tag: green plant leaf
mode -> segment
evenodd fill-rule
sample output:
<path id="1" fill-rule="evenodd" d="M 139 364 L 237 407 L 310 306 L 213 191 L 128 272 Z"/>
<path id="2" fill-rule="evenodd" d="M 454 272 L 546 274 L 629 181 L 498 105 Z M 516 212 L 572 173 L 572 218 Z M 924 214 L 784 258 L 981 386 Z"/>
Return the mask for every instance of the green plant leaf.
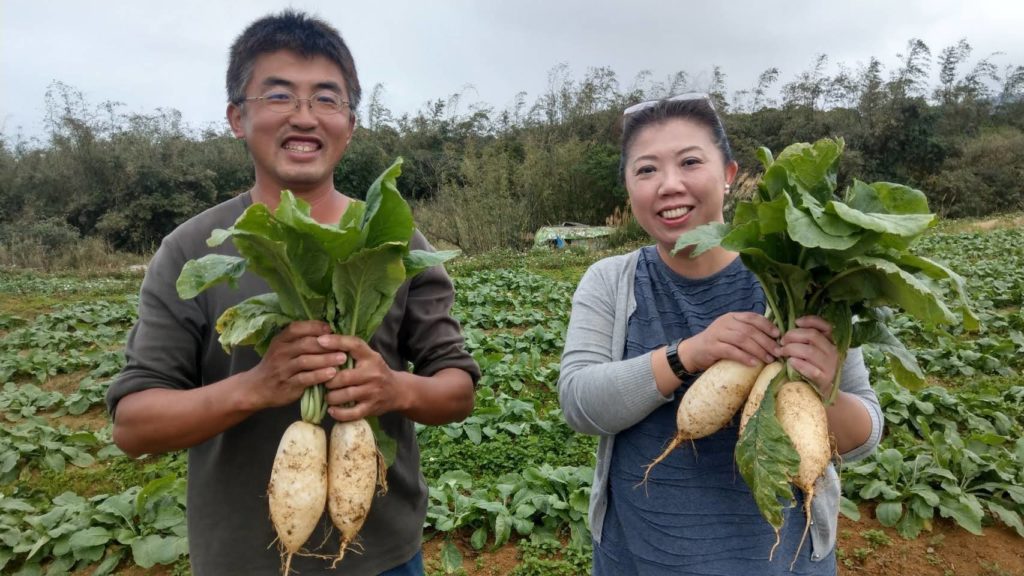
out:
<path id="1" fill-rule="evenodd" d="M 930 522 L 923 518 L 909 513 L 902 516 L 896 526 L 896 529 L 901 536 L 906 539 L 914 539 L 918 537 L 922 531 Z"/>
<path id="2" fill-rule="evenodd" d="M 171 490 L 178 479 L 173 475 L 166 475 L 149 482 L 141 489 L 137 496 L 135 504 L 136 515 L 141 516 L 145 513 L 150 503 L 161 496 Z"/>
<path id="3" fill-rule="evenodd" d="M 305 242 L 295 240 L 296 246 L 292 252 L 297 254 L 303 245 L 322 252 L 325 257 L 337 260 L 344 260 L 350 257 L 354 251 L 362 247 L 362 235 L 357 226 L 322 224 L 311 217 L 309 205 L 304 201 L 293 196 L 290 191 L 284 190 L 281 195 L 281 200 L 273 216 L 282 224 L 282 230 L 290 235 L 286 240 L 291 243 L 293 238 L 305 238 Z M 345 213 L 352 212 L 352 219 L 360 210 L 352 207 L 363 203 L 357 200 L 352 200 Z M 317 290 L 322 293 L 327 289 Z"/>
<path id="4" fill-rule="evenodd" d="M 220 335 L 219 340 L 226 353 L 230 354 L 232 349 L 237 346 L 253 346 L 261 356 L 265 353 L 273 337 L 294 320 L 285 314 L 281 307 L 277 293 L 266 293 L 249 298 L 224 311 L 217 321 L 216 328 Z"/>
<path id="5" fill-rule="evenodd" d="M 986 505 L 990 511 L 1005 524 L 1013 528 L 1020 536 L 1024 537 L 1024 524 L 1019 513 L 1003 506 L 995 501 L 989 500 Z"/>
<path id="6" fill-rule="evenodd" d="M 859 521 L 861 516 L 859 508 L 855 502 L 844 496 L 840 496 L 840 512 L 849 519 L 855 522 Z"/>
<path id="7" fill-rule="evenodd" d="M 736 446 L 735 458 L 741 474 L 749 486 L 760 511 L 765 518 L 777 531 L 781 528 L 783 521 L 782 510 L 784 503 L 793 503 L 793 490 L 789 479 L 796 477 L 800 458 L 775 416 L 776 396 L 784 371 L 775 378 L 766 391 L 760 407 L 750 419 Z"/>
<path id="8" fill-rule="evenodd" d="M 956 319 L 952 313 L 930 288 L 919 279 L 887 259 L 867 256 L 858 256 L 850 259 L 850 267 L 842 273 L 842 281 L 833 282 L 828 289 L 828 295 L 832 300 L 859 303 L 874 307 L 885 306 L 898 306 L 927 325 L 952 324 Z"/>
<path id="9" fill-rule="evenodd" d="M 758 206 L 751 202 L 745 201 L 741 201 L 736 204 L 732 225 L 733 226 L 739 226 L 751 222 L 756 222 L 758 219 Z"/>
<path id="10" fill-rule="evenodd" d="M 494 533 L 495 531 L 495 547 L 499 547 L 505 544 L 510 538 L 512 526 L 512 521 L 511 517 L 506 511 L 498 514 L 495 518 Z"/>
<path id="11" fill-rule="evenodd" d="M 913 238 L 918 236 L 935 223 L 936 217 L 932 214 L 901 214 L 867 213 L 856 210 L 839 201 L 828 202 L 826 210 L 840 219 L 864 229 L 906 238 Z"/>
<path id="12" fill-rule="evenodd" d="M 672 253 L 674 254 L 690 246 L 695 246 L 689 256 L 694 258 L 707 251 L 715 247 L 719 246 L 723 238 L 731 231 L 732 227 L 727 224 L 719 222 L 711 222 L 688 231 L 684 233 L 677 239 Z"/>
<path id="13" fill-rule="evenodd" d="M 461 553 L 455 545 L 451 541 L 446 539 L 445 543 L 441 546 L 440 556 L 442 567 L 446 574 L 454 574 L 462 567 L 463 561 L 463 557 Z"/>
<path id="14" fill-rule="evenodd" d="M 795 242 L 807 248 L 819 248 L 827 250 L 839 251 L 846 250 L 854 246 L 860 238 L 856 235 L 844 236 L 834 236 L 822 229 L 809 214 L 794 206 L 791 199 L 786 207 L 785 215 L 787 224 L 787 233 Z"/>
<path id="15" fill-rule="evenodd" d="M 97 510 L 101 512 L 106 512 L 123 519 L 126 525 L 132 525 L 134 517 L 134 508 L 135 494 L 131 491 L 127 491 L 121 494 L 112 496 L 106 499 L 97 506 Z"/>
<path id="16" fill-rule="evenodd" d="M 404 264 L 407 278 L 412 278 L 427 269 L 441 264 L 459 255 L 460 251 L 456 250 L 442 251 L 411 250 L 404 257 Z"/>
<path id="17" fill-rule="evenodd" d="M 828 234 L 834 236 L 849 236 L 857 234 L 861 232 L 862 228 L 845 221 L 826 209 L 818 200 L 809 194 L 803 193 L 800 197 L 802 208 L 808 211 L 811 215 L 813 220 Z M 828 205 L 832 204 L 831 200 Z"/>
<path id="18" fill-rule="evenodd" d="M 151 534 L 133 542 L 131 546 L 133 561 L 142 568 L 150 568 L 158 564 L 166 565 L 171 564 L 187 553 L 187 539 L 177 536 L 166 536 Z"/>
<path id="19" fill-rule="evenodd" d="M 876 517 L 883 526 L 892 527 L 896 525 L 903 513 L 903 507 L 902 502 L 882 502 L 877 505 L 875 512 Z"/>
<path id="20" fill-rule="evenodd" d="M 481 550 L 486 544 L 487 536 L 488 532 L 486 526 L 480 526 L 471 534 L 470 543 L 474 549 Z"/>
<path id="21" fill-rule="evenodd" d="M 789 205 L 789 198 L 784 195 L 780 195 L 773 200 L 765 202 L 761 202 L 756 205 L 756 211 L 759 228 L 759 235 L 765 235 L 774 234 L 786 231 L 787 227 L 786 214 L 786 210 Z"/>
<path id="22" fill-rule="evenodd" d="M 958 498 L 953 497 L 946 494 L 941 497 L 939 508 L 940 514 L 944 517 L 953 519 L 963 528 L 976 535 L 982 535 L 981 521 L 984 515 L 983 511 L 976 499 L 968 496 L 962 496 Z"/>
<path id="23" fill-rule="evenodd" d="M 937 279 L 948 279 L 958 296 L 960 303 L 961 322 L 966 330 L 977 331 L 980 327 L 979 319 L 972 309 L 969 296 L 968 296 L 964 280 L 961 276 L 945 266 L 927 258 L 907 253 L 898 255 L 896 262 L 903 267 L 919 270 L 930 278 Z"/>
<path id="24" fill-rule="evenodd" d="M 348 206 L 343 214 L 338 224 L 338 228 L 344 230 L 354 230 L 359 232 L 360 236 L 360 240 L 358 244 L 361 247 L 365 245 L 365 232 L 363 229 L 363 223 L 367 209 L 367 205 L 365 201 L 357 200 L 351 200 Z"/>
<path id="25" fill-rule="evenodd" d="M 363 216 L 363 225 L 366 235 L 365 247 L 371 248 L 395 242 L 408 244 L 413 230 L 413 220 L 411 210 L 398 191 L 396 181 L 401 172 L 402 159 L 398 158 L 369 188 L 366 197 L 366 210 Z"/>
<path id="26" fill-rule="evenodd" d="M 789 145 L 776 157 L 773 166 L 781 166 L 786 168 L 796 185 L 810 193 L 822 203 L 830 200 L 836 188 L 836 181 L 839 159 L 845 146 L 843 139 L 821 139 L 812 144 L 800 143 Z"/>
<path id="27" fill-rule="evenodd" d="M 244 273 L 246 269 L 246 261 L 242 258 L 218 254 L 209 254 L 197 260 L 191 260 L 185 263 L 176 282 L 176 290 L 181 299 L 191 299 L 212 286 L 227 281 L 231 287 L 237 287 L 237 281 Z"/>
<path id="28" fill-rule="evenodd" d="M 394 301 L 397 290 L 406 279 L 403 257 L 405 248 L 399 244 L 385 244 L 372 249 L 365 249 L 355 254 L 349 260 L 335 264 L 332 280 L 335 306 L 338 314 L 334 322 L 340 333 L 354 335 L 368 342 L 378 327 Z"/>
<path id="29" fill-rule="evenodd" d="M 925 383 L 924 375 L 913 354 L 897 339 L 893 336 L 884 323 L 876 319 L 865 319 L 854 324 L 851 342 L 851 347 L 866 345 L 873 347 L 886 355 L 890 361 L 890 367 L 896 380 L 900 385 L 912 390 L 920 389 Z"/>
<path id="30" fill-rule="evenodd" d="M 396 441 L 392 437 L 386 433 L 380 425 L 378 418 L 371 416 L 366 419 L 372 430 L 378 449 L 384 459 L 386 467 L 391 467 L 396 459 L 398 446 Z"/>
<path id="31" fill-rule="evenodd" d="M 918 190 L 903 185 L 885 182 L 877 182 L 870 185 L 855 179 L 853 184 L 847 191 L 845 202 L 851 209 L 864 213 L 903 215 L 910 214 L 925 215 L 930 212 L 925 194 Z"/>
<path id="32" fill-rule="evenodd" d="M 93 571 L 89 576 L 107 576 L 114 573 L 114 571 L 120 563 L 125 554 L 125 549 L 118 547 L 108 548 L 102 561 Z"/>
<path id="33" fill-rule="evenodd" d="M 292 265 L 286 243 L 282 240 L 278 241 L 255 235 L 236 235 L 232 240 L 238 250 L 247 260 L 249 269 L 264 279 L 274 292 L 278 295 L 282 310 L 290 317 L 298 319 L 314 319 L 321 313 L 324 300 L 309 287 L 298 270 Z M 318 255 L 310 257 L 318 260 Z"/>

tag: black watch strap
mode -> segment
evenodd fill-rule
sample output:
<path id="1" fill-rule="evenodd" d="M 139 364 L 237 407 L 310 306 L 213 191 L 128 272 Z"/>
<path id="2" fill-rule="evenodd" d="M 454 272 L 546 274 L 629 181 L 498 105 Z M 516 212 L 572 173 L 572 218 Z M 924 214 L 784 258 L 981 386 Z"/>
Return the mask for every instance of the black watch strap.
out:
<path id="1" fill-rule="evenodd" d="M 666 350 L 666 358 L 670 367 L 678 379 L 683 380 L 693 375 L 691 372 L 687 371 L 678 354 L 678 349 L 682 339 L 678 338 L 669 343 Z"/>

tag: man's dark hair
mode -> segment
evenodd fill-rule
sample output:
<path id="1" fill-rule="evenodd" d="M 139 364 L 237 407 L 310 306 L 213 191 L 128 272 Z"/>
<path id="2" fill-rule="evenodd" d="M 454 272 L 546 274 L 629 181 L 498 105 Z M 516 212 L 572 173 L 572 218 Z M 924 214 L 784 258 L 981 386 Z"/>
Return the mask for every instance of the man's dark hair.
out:
<path id="1" fill-rule="evenodd" d="M 286 10 L 278 14 L 264 17 L 252 23 L 239 35 L 231 46 L 226 81 L 228 101 L 239 105 L 246 99 L 245 88 L 251 77 L 256 59 L 261 55 L 281 50 L 289 50 L 308 58 L 323 56 L 338 66 L 344 76 L 351 110 L 355 110 L 361 98 L 361 90 L 353 58 L 347 46 L 336 29 L 321 19 L 291 10 Z"/>

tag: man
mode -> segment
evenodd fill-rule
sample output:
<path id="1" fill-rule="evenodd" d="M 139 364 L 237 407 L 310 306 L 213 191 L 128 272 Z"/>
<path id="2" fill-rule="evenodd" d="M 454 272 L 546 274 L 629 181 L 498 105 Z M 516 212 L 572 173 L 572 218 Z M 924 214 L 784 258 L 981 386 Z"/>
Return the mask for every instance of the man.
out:
<path id="1" fill-rule="evenodd" d="M 108 393 L 107 403 L 114 420 L 114 442 L 129 455 L 189 449 L 188 516 L 190 555 L 194 575 L 279 574 L 281 566 L 268 513 L 267 485 L 278 442 L 285 428 L 299 417 L 298 400 L 306 387 L 326 382 L 330 417 L 341 422 L 377 415 L 385 432 L 398 442 L 397 458 L 387 475 L 388 495 L 376 497 L 359 538 L 334 571 L 328 558 L 337 552 L 339 538 L 326 515 L 306 544 L 312 555 L 293 558 L 292 567 L 300 574 L 422 574 L 421 539 L 428 493 L 421 472 L 413 422 L 440 424 L 464 419 L 472 410 L 478 367 L 464 350 L 458 323 L 451 317 L 452 285 L 441 266 L 425 271 L 404 285 L 371 343 L 330 333 L 325 322 L 295 321 L 277 336 L 262 359 L 248 346 L 226 355 L 218 343 L 214 323 L 224 310 L 250 296 L 270 291 L 264 281 L 251 273 L 242 278 L 237 289 L 219 285 L 188 301 L 177 297 L 174 284 L 184 262 L 211 252 L 238 255 L 230 242 L 211 250 L 205 242 L 213 228 L 228 228 L 253 201 L 276 209 L 282 188 L 311 204 L 311 216 L 323 223 L 336 223 L 351 200 L 334 188 L 332 175 L 352 136 L 360 89 L 352 56 L 338 32 L 323 21 L 290 11 L 253 22 L 233 43 L 227 76 L 227 116 L 234 134 L 245 141 L 256 170 L 252 189 L 187 221 L 164 239 L 142 283 L 138 320 L 126 344 L 127 365 Z M 410 248 L 430 248 L 419 233 L 415 233 Z M 355 369 L 337 371 L 349 355 L 355 359 Z"/>

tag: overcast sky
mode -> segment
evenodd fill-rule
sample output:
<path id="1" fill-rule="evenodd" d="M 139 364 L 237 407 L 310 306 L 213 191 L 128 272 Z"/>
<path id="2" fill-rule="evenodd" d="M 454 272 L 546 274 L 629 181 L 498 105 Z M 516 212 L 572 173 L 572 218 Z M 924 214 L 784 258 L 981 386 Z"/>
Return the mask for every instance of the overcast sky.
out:
<path id="1" fill-rule="evenodd" d="M 577 80 L 591 67 L 610 66 L 625 89 L 643 69 L 659 80 L 681 69 L 704 84 L 716 64 L 726 75 L 728 94 L 754 86 L 761 71 L 773 66 L 780 69 L 779 86 L 811 67 L 817 53 L 828 54 L 832 72 L 840 62 L 854 70 L 875 56 L 891 71 L 910 38 L 921 38 L 935 54 L 965 37 L 974 48 L 969 64 L 1000 51 L 991 59 L 1001 71 L 1008 65 L 1024 65 L 1024 3 L 1019 0 L 823 0 L 684 2 L 644 0 L 385 1 L 295 1 L 251 0 L 241 3 L 216 0 L 134 1 L 0 0 L 0 133 L 42 136 L 46 88 L 57 80 L 81 91 L 92 106 L 109 100 L 124 103 L 123 111 L 150 113 L 159 108 L 176 108 L 190 127 L 226 126 L 224 78 L 228 47 L 236 35 L 254 19 L 290 6 L 317 14 L 336 26 L 352 49 L 366 96 L 375 84 L 384 84 L 384 104 L 396 114 L 417 112 L 426 102 L 461 92 L 463 105 L 479 102 L 501 110 L 511 105 L 517 92 L 526 91 L 529 104 L 545 91 L 550 70 L 563 63 Z"/>

